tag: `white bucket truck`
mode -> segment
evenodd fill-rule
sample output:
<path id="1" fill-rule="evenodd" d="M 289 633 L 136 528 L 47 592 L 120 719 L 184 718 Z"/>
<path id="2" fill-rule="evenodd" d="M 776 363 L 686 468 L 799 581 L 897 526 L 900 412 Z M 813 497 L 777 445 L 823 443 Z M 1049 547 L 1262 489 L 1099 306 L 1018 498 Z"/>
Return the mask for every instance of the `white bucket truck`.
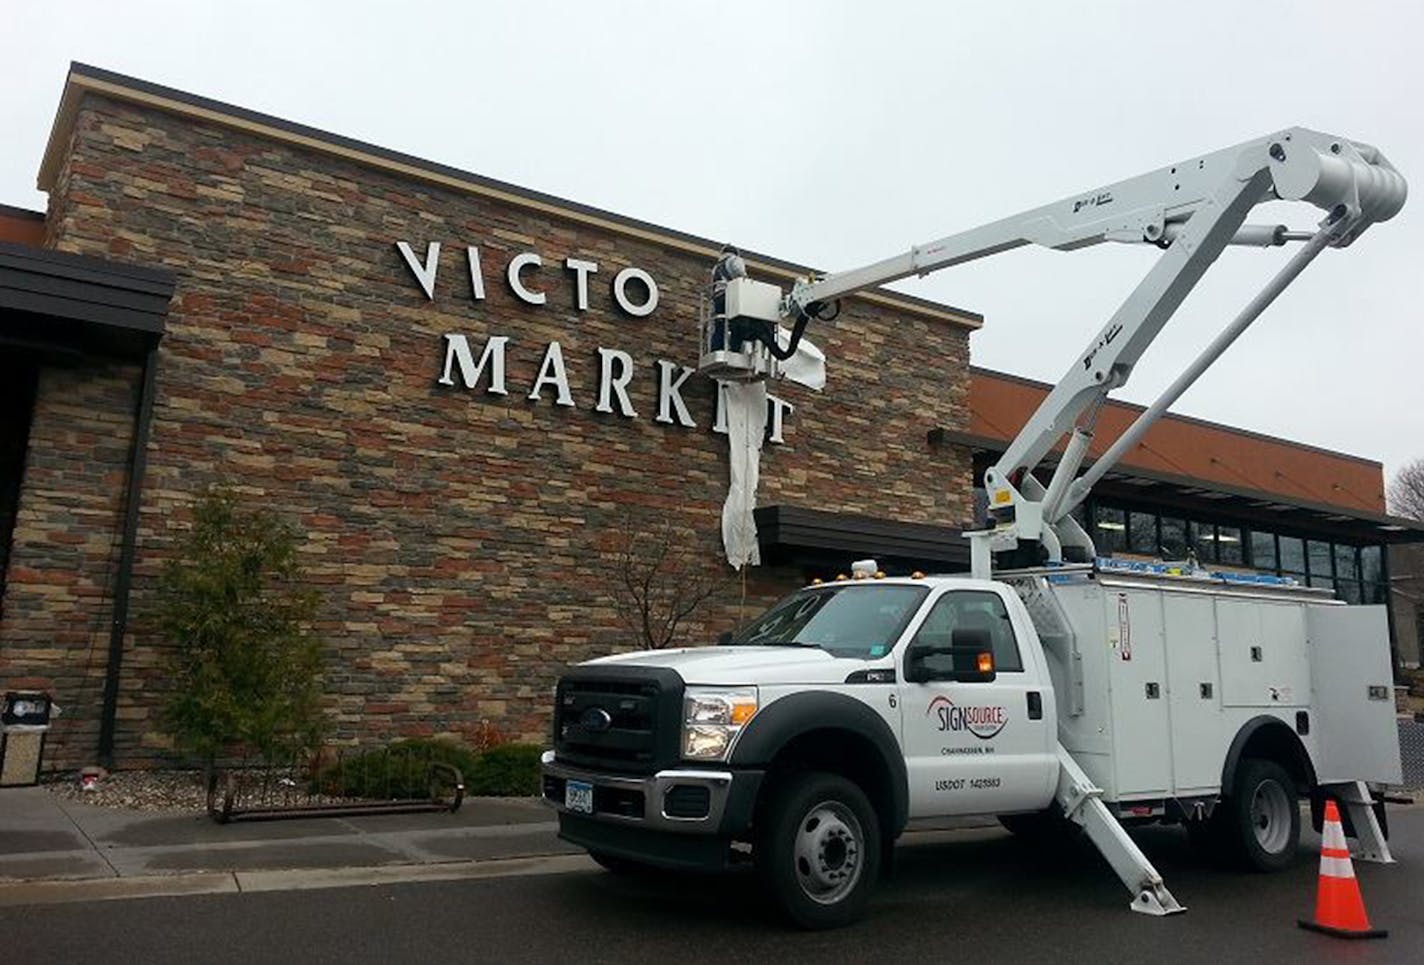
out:
<path id="1" fill-rule="evenodd" d="M 866 268 L 799 282 L 787 295 L 747 277 L 730 278 L 723 303 L 738 344 L 704 347 L 704 369 L 720 378 L 766 378 L 838 296 L 1031 243 L 1067 251 L 1105 241 L 1156 244 L 1165 252 L 986 475 L 989 527 L 972 535 L 969 577 L 885 578 L 864 560 L 851 578 L 807 587 L 783 600 L 720 647 L 627 654 L 584 663 L 560 679 L 555 698 L 554 747 L 544 758 L 543 794 L 559 811 L 560 833 L 609 868 L 722 869 L 749 860 L 787 916 L 804 927 L 832 927 L 860 916 L 897 837 L 911 819 L 994 814 L 1015 834 L 1086 834 L 1128 888 L 1134 911 L 1162 915 L 1183 910 L 1122 824 L 1157 820 L 1185 825 L 1194 841 L 1252 870 L 1282 869 L 1297 852 L 1301 799 L 1340 801 L 1361 858 L 1389 862 L 1379 791 L 1402 781 L 1384 609 L 1346 605 L 1288 580 L 1100 558 L 1071 513 L 1096 481 L 1318 253 L 1344 246 L 1403 207 L 1406 182 L 1373 147 L 1295 127 L 924 245 Z M 1304 245 L 1183 375 L 1081 476 L 1096 410 L 1119 385 L 1196 281 L 1228 244 L 1283 245 Z M 1253 206 L 1271 200 L 1308 202 L 1328 212 L 1314 233 L 1244 223 Z M 1032 472 L 1066 435 L 1059 460 L 1046 484 Z"/>

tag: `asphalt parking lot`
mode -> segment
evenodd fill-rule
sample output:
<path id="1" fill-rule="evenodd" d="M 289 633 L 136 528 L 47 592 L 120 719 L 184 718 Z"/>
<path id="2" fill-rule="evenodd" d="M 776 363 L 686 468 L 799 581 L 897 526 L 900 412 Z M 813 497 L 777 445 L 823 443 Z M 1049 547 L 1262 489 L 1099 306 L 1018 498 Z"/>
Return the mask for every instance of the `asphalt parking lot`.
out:
<path id="1" fill-rule="evenodd" d="M 897 875 L 883 885 L 867 921 L 837 932 L 810 934 L 788 930 L 767 913 L 749 877 L 619 877 L 595 871 L 464 881 L 79 903 L 0 909 L 6 956 L 15 960 L 362 962 L 366 961 L 451 960 L 569 962 L 674 961 L 686 958 L 744 961 L 823 956 L 841 960 L 916 960 L 930 956 L 966 961 L 1235 962 L 1300 961 L 1417 962 L 1424 941 L 1424 806 L 1392 810 L 1394 866 L 1355 863 L 1374 925 L 1392 931 L 1385 941 L 1344 942 L 1301 931 L 1295 920 L 1313 909 L 1318 839 L 1308 831 L 1297 867 L 1275 876 L 1227 874 L 1204 866 L 1188 851 L 1184 835 L 1172 829 L 1145 829 L 1138 837 L 1189 912 L 1163 920 L 1128 912 L 1127 895 L 1095 854 L 1077 849 L 1055 856 L 1033 850 L 996 829 L 921 834 L 899 851 Z"/>

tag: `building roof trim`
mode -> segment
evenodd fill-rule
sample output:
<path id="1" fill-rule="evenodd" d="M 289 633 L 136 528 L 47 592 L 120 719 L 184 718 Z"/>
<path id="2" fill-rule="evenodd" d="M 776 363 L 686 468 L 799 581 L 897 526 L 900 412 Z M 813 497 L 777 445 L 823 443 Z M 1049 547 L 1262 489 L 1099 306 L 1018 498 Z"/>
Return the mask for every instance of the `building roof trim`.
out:
<path id="1" fill-rule="evenodd" d="M 1202 498 L 1226 498 L 1251 501 L 1259 507 L 1309 513 L 1326 520 L 1342 519 L 1354 524 L 1368 524 L 1381 534 L 1384 542 L 1424 542 L 1424 521 L 1300 499 L 1280 494 L 1121 464 L 1105 476 L 1106 481 L 1118 479 L 1129 485 L 1166 485 L 1184 493 Z M 1004 440 L 970 433 L 938 428 L 930 431 L 929 440 L 932 445 L 952 444 L 988 452 L 1003 452 L 1006 447 Z M 1045 463 L 1054 464 L 1061 453 L 1061 448 L 1054 451 Z M 1094 460 L 1085 459 L 1084 467 L 1091 466 Z"/>
<path id="2" fill-rule="evenodd" d="M 1168 412 L 1161 418 L 1224 432 L 1243 437 L 1288 446 L 1294 448 L 1351 461 L 1382 469 L 1382 462 L 1365 457 L 1230 425 L 1172 412 Z M 971 365 L 971 375 L 982 375 L 1051 392 L 1054 386 L 1047 382 L 997 370 Z M 1147 411 L 1148 406 L 1117 399 L 1108 399 L 1107 405 L 1139 413 Z"/>
<path id="3" fill-rule="evenodd" d="M 0 217 L 9 217 L 21 220 L 42 222 L 46 220 L 46 213 L 3 203 L 0 203 Z"/>
<path id="4" fill-rule="evenodd" d="M 111 262 L 98 258 L 31 247 L 17 243 L 0 242 L 0 309 L 63 319 L 120 330 L 162 337 L 169 303 L 176 287 L 176 276 L 170 271 Z"/>
<path id="5" fill-rule="evenodd" d="M 755 514 L 759 544 L 764 553 L 780 549 L 830 553 L 842 557 L 856 555 L 915 560 L 968 567 L 969 545 L 961 529 L 935 524 L 915 523 L 787 505 L 757 507 Z"/>
<path id="6" fill-rule="evenodd" d="M 51 192 L 63 162 L 83 97 L 90 92 L 239 130 L 461 192 L 479 195 L 688 253 L 715 259 L 722 246 L 719 242 L 589 206 L 262 113 L 76 62 L 72 63 L 37 177 L 38 188 Z M 983 315 L 898 292 L 878 288 L 853 297 L 877 306 L 970 329 L 982 327 Z M 767 255 L 746 251 L 742 252 L 751 269 L 790 280 L 812 273 L 813 269 Z"/>

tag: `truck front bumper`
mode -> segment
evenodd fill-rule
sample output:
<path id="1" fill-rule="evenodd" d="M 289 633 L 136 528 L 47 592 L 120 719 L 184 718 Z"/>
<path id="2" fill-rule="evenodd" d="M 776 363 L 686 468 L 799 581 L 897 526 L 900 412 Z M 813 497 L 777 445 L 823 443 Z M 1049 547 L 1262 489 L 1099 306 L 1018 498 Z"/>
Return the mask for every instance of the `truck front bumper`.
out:
<path id="1" fill-rule="evenodd" d="M 586 848 L 667 867 L 714 869 L 725 865 L 729 841 L 748 830 L 763 772 L 758 770 L 667 769 L 644 777 L 588 771 L 557 762 L 553 750 L 541 757 L 543 800 L 559 812 L 561 838 Z M 592 787 L 592 813 L 569 808 L 568 783 L 581 782 Z"/>

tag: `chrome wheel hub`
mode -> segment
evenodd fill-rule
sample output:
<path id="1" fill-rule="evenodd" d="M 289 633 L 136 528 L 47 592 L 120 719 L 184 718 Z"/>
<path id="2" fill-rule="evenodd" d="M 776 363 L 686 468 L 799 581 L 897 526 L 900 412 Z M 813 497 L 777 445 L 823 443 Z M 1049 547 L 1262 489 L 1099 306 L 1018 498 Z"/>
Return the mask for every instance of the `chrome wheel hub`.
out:
<path id="1" fill-rule="evenodd" d="M 1279 854 L 1286 846 L 1290 835 L 1291 821 L 1290 809 L 1294 805 L 1285 789 L 1273 781 L 1264 781 L 1256 787 L 1252 796 L 1250 815 L 1252 829 L 1258 844 L 1266 853 Z"/>
<path id="2" fill-rule="evenodd" d="M 864 837 L 860 823 L 850 809 L 840 802 L 827 801 L 810 808 L 799 823 L 793 853 L 797 879 L 806 895 L 819 903 L 831 904 L 840 900 L 854 888 L 861 875 Z"/>

